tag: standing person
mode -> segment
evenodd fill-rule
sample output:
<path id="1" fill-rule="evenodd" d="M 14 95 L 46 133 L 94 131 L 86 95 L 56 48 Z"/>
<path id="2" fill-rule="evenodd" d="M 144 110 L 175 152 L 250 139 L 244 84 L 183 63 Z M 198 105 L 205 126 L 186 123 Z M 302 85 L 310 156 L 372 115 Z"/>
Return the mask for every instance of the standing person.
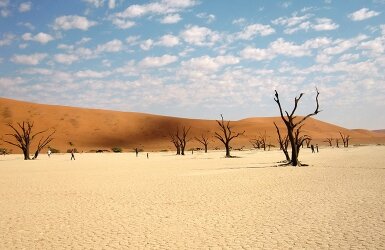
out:
<path id="1" fill-rule="evenodd" d="M 51 152 L 52 153 L 49 147 L 47 153 L 47 154 L 50 159 Z"/>
<path id="2" fill-rule="evenodd" d="M 73 148 L 71 151 L 71 160 L 75 160 L 75 156 L 74 155 L 75 151 Z"/>
<path id="3" fill-rule="evenodd" d="M 318 154 L 319 151 L 318 144 L 316 144 L 316 150 Z"/>
<path id="4" fill-rule="evenodd" d="M 139 149 L 135 148 L 136 157 L 138 157 L 138 150 Z"/>
<path id="5" fill-rule="evenodd" d="M 149 159 L 149 153 L 147 153 L 147 159 Z"/>
<path id="6" fill-rule="evenodd" d="M 312 153 L 315 153 L 314 146 L 312 143 L 311 147 Z"/>

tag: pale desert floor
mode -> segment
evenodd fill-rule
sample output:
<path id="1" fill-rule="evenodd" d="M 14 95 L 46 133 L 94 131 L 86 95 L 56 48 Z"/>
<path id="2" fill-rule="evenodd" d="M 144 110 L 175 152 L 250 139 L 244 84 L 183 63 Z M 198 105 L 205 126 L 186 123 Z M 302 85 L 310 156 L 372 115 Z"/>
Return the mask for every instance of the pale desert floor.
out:
<path id="1" fill-rule="evenodd" d="M 311 249 L 328 248 L 339 249 L 343 248 L 364 249 L 385 248 L 385 146 L 367 146 L 345 149 L 322 148 L 319 154 L 311 154 L 308 149 L 301 152 L 301 160 L 310 165 L 306 167 L 275 167 L 276 162 L 284 158 L 280 151 L 234 151 L 233 154 L 242 158 L 224 159 L 223 152 L 197 153 L 177 157 L 171 153 L 150 153 L 150 160 L 142 152 L 137 159 L 133 153 L 76 154 L 76 161 L 70 161 L 70 155 L 53 155 L 50 159 L 44 154 L 34 161 L 23 161 L 21 155 L 0 156 L 0 249 L 212 249 L 271 249 L 304 248 Z"/>

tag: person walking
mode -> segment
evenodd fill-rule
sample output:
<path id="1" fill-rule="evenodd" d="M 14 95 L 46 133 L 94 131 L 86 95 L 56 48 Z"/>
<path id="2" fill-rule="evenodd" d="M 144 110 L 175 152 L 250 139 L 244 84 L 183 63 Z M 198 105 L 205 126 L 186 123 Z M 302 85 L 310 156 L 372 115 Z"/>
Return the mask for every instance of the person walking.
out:
<path id="1" fill-rule="evenodd" d="M 316 145 L 316 149 L 317 153 L 319 152 L 319 148 L 317 143 Z"/>
<path id="2" fill-rule="evenodd" d="M 75 151 L 73 148 L 71 151 L 71 160 L 75 160 L 75 156 L 74 155 Z"/>
<path id="3" fill-rule="evenodd" d="M 311 147 L 312 153 L 315 153 L 314 146 L 312 143 Z"/>
<path id="4" fill-rule="evenodd" d="M 49 147 L 47 153 L 47 154 L 50 159 L 50 156 L 52 152 Z"/>

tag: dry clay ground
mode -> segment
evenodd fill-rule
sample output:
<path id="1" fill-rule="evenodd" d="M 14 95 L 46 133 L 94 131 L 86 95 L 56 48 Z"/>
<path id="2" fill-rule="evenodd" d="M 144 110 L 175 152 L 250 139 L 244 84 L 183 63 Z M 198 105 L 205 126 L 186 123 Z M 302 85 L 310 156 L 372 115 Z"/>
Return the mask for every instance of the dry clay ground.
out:
<path id="1" fill-rule="evenodd" d="M 232 152 L 242 158 L 224 159 L 224 152 L 196 153 L 178 157 L 170 153 L 150 153 L 150 160 L 142 152 L 137 159 L 133 153 L 111 154 L 76 154 L 77 160 L 71 162 L 69 155 L 54 155 L 49 159 L 45 154 L 35 161 L 23 161 L 21 155 L 11 155 L 0 158 L 0 249 L 217 249 L 283 249 L 291 247 L 312 249 L 325 248 L 385 248 L 385 146 L 368 146 L 345 149 L 322 148 L 319 154 L 311 154 L 308 149 L 301 152 L 301 160 L 310 164 L 307 168 L 274 167 L 275 163 L 284 157 L 280 151 L 263 152 L 259 151 Z"/>

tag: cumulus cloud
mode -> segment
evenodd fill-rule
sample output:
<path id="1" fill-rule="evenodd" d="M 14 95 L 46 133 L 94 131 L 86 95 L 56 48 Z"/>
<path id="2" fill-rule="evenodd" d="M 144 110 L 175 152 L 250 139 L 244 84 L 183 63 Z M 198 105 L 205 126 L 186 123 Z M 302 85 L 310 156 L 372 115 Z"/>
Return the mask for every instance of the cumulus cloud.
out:
<path id="1" fill-rule="evenodd" d="M 30 33 L 26 33 L 22 35 L 22 39 L 26 41 L 33 41 L 38 42 L 42 44 L 45 44 L 55 39 L 50 35 L 42 32 L 40 32 L 34 36 Z"/>
<path id="2" fill-rule="evenodd" d="M 147 50 L 146 51 L 151 49 L 154 44 L 154 41 L 152 39 L 148 39 L 144 41 L 140 44 L 140 48 L 143 50 Z"/>
<path id="3" fill-rule="evenodd" d="M 201 57 L 193 58 L 189 60 L 182 62 L 182 68 L 186 70 L 189 74 L 194 72 L 190 72 L 192 71 L 205 72 L 214 72 L 227 65 L 231 65 L 238 64 L 240 61 L 238 57 L 233 56 L 229 55 L 223 56 L 211 57 L 206 55 Z"/>
<path id="4" fill-rule="evenodd" d="M 211 14 L 203 13 L 199 13 L 196 15 L 198 18 L 205 19 L 207 23 L 212 23 L 216 19 L 215 15 Z"/>
<path id="5" fill-rule="evenodd" d="M 172 63 L 178 60 L 178 57 L 176 56 L 165 54 L 167 55 L 165 55 L 158 57 L 147 57 L 140 61 L 139 66 L 146 68 L 148 68 L 161 67 Z"/>
<path id="6" fill-rule="evenodd" d="M 123 42 L 117 39 L 114 39 L 104 44 L 100 45 L 97 46 L 96 51 L 97 53 L 104 52 L 118 52 L 122 50 L 123 48 Z"/>
<path id="7" fill-rule="evenodd" d="M 108 71 L 101 71 L 103 72 L 90 70 L 85 70 L 83 71 L 79 71 L 75 73 L 75 76 L 79 78 L 104 78 L 110 75 L 112 73 Z"/>
<path id="8" fill-rule="evenodd" d="M 370 10 L 367 8 L 363 8 L 359 10 L 349 14 L 348 16 L 351 20 L 356 21 L 360 21 L 374 17 L 379 15 L 381 13 L 376 11 Z"/>
<path id="9" fill-rule="evenodd" d="M 10 11 L 8 9 L 10 1 L 8 0 L 0 0 L 0 15 L 3 17 L 8 17 L 10 15 Z"/>
<path id="10" fill-rule="evenodd" d="M 171 35 L 168 34 L 161 37 L 157 43 L 157 45 L 168 47 L 173 47 L 179 44 L 179 38 L 177 36 Z"/>
<path id="11" fill-rule="evenodd" d="M 182 19 L 179 14 L 168 14 L 170 15 L 166 15 L 163 19 L 162 18 L 160 22 L 164 24 L 171 24 L 178 23 L 181 19 L 182 21 Z"/>
<path id="12" fill-rule="evenodd" d="M 60 53 L 55 55 L 54 54 L 54 59 L 56 62 L 69 65 L 73 63 L 74 62 L 79 60 L 79 57 L 73 54 L 66 54 Z"/>
<path id="13" fill-rule="evenodd" d="M 290 17 L 280 17 L 272 21 L 273 24 L 278 25 L 290 27 L 297 25 L 307 20 L 312 16 L 311 14 L 307 14 L 302 16 L 297 16 L 297 13 L 295 13 Z"/>
<path id="14" fill-rule="evenodd" d="M 30 11 L 32 7 L 32 2 L 24 2 L 20 4 L 18 9 L 21 13 Z"/>
<path id="15" fill-rule="evenodd" d="M 10 87 L 21 84 L 25 82 L 25 79 L 24 79 L 20 77 L 0 77 L 0 87 L 5 88 Z"/>
<path id="16" fill-rule="evenodd" d="M 244 59 L 249 59 L 257 61 L 269 60 L 273 59 L 276 55 L 271 51 L 268 49 L 264 49 L 256 48 L 249 46 L 248 46 L 241 51 L 240 54 Z"/>
<path id="17" fill-rule="evenodd" d="M 132 27 L 135 26 L 136 23 L 133 21 L 121 18 L 115 16 L 111 18 L 112 23 L 116 26 L 121 29 L 127 29 Z"/>
<path id="18" fill-rule="evenodd" d="M 326 18 L 317 18 L 316 20 L 316 24 L 314 24 L 313 23 L 312 28 L 317 31 L 334 30 L 338 28 L 339 26 L 338 24 L 332 23 L 334 22 L 330 19 Z"/>
<path id="19" fill-rule="evenodd" d="M 55 19 L 53 27 L 56 30 L 67 30 L 74 29 L 87 30 L 91 27 L 96 25 L 97 23 L 89 20 L 85 17 L 74 15 L 70 15 L 66 16 L 62 16 Z"/>
<path id="20" fill-rule="evenodd" d="M 249 25 L 243 29 L 243 31 L 236 34 L 236 38 L 239 39 L 246 40 L 250 40 L 254 38 L 254 37 L 258 35 L 261 36 L 267 36 L 272 34 L 276 32 L 275 31 L 270 25 L 256 24 L 251 24 L 253 25 Z"/>
<path id="21" fill-rule="evenodd" d="M 115 0 L 109 0 L 108 5 L 109 9 L 114 9 L 116 5 L 116 4 Z"/>
<path id="22" fill-rule="evenodd" d="M 102 7 L 104 3 L 104 0 L 82 0 L 82 1 L 92 5 L 97 8 Z"/>
<path id="23" fill-rule="evenodd" d="M 202 27 L 194 25 L 195 26 L 188 26 L 185 30 L 181 32 L 181 37 L 188 43 L 198 46 L 211 46 L 215 44 L 220 39 L 220 35 L 216 32 L 206 27 Z"/>
<path id="24" fill-rule="evenodd" d="M 45 53 L 34 53 L 36 54 L 25 55 L 21 55 L 17 54 L 12 56 L 11 59 L 12 62 L 17 64 L 36 65 L 40 63 L 41 61 L 47 57 L 47 54 Z"/>
<path id="25" fill-rule="evenodd" d="M 340 26 L 332 21 L 334 20 L 327 18 L 315 18 L 315 20 L 309 20 L 314 15 L 310 14 L 299 16 L 295 13 L 290 17 L 281 17 L 276 19 L 271 22 L 276 25 L 280 25 L 285 27 L 284 32 L 286 34 L 292 34 L 296 32 L 301 30 L 306 31 L 311 30 L 320 31 L 335 30 Z"/>

